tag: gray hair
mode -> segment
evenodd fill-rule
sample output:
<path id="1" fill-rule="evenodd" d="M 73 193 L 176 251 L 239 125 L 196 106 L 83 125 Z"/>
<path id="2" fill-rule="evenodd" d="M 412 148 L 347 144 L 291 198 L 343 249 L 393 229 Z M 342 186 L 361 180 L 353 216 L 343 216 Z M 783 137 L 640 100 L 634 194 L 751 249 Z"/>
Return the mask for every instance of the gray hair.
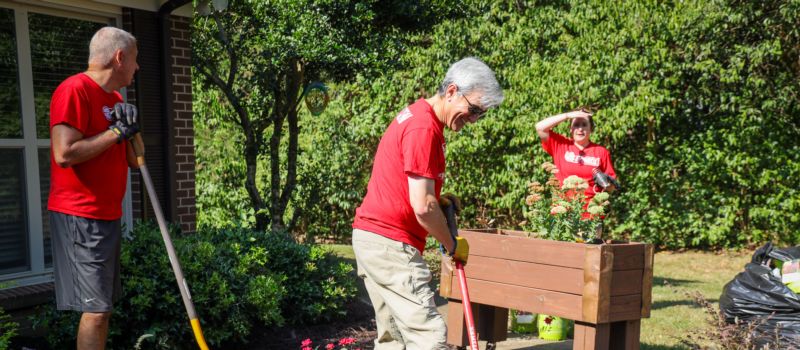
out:
<path id="1" fill-rule="evenodd" d="M 104 66 L 110 63 L 114 56 L 117 50 L 125 50 L 136 45 L 136 41 L 135 37 L 126 31 L 115 27 L 108 26 L 100 29 L 95 33 L 90 42 L 89 49 L 89 64 L 96 64 Z"/>
<path id="2" fill-rule="evenodd" d="M 443 81 L 439 87 L 437 92 L 439 96 L 444 96 L 447 88 L 451 84 L 455 84 L 458 88 L 459 95 L 463 95 L 475 91 L 482 93 L 480 101 L 483 108 L 490 108 L 498 106 L 504 100 L 504 94 L 496 79 L 494 72 L 482 61 L 475 57 L 467 57 L 451 65 L 447 72 Z"/>

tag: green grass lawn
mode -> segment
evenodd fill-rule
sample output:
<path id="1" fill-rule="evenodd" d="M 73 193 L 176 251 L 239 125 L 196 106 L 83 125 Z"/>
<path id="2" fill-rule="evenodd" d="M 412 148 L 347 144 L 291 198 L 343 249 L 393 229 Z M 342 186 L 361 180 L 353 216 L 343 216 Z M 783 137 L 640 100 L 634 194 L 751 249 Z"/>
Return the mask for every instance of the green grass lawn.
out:
<path id="1" fill-rule="evenodd" d="M 685 295 L 684 291 L 697 291 L 716 306 L 724 285 L 741 272 L 751 256 L 751 252 L 732 252 L 716 253 L 690 251 L 686 252 L 661 252 L 656 254 L 654 264 L 653 299 L 651 317 L 642 321 L 641 337 L 642 349 L 675 349 L 685 335 L 707 327 L 707 315 L 702 308 L 695 304 L 693 300 Z"/>
<path id="2" fill-rule="evenodd" d="M 750 260 L 751 252 L 725 252 L 721 253 L 688 251 L 686 252 L 660 252 L 655 255 L 654 268 L 653 295 L 651 317 L 642 321 L 641 338 L 642 349 L 682 349 L 679 341 L 692 332 L 701 332 L 707 325 L 708 316 L 684 291 L 698 291 L 716 306 L 723 287 L 729 281 L 744 268 L 744 264 Z M 331 249 L 337 254 L 354 263 L 354 256 L 350 245 L 330 245 Z"/>

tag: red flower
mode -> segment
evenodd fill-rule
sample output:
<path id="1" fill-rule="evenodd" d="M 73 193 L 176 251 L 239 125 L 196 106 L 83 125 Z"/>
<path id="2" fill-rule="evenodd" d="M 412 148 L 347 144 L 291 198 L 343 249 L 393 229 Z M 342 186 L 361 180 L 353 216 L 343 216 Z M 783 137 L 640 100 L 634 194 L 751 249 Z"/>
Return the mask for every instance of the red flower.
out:
<path id="1" fill-rule="evenodd" d="M 353 344 L 357 341 L 353 338 L 342 338 L 341 340 L 340 338 L 339 345 L 342 346 L 352 344 Z"/>
<path id="2" fill-rule="evenodd" d="M 326 345 L 326 349 L 329 350 L 333 350 L 335 346 L 333 343 L 330 343 Z"/>
<path id="3" fill-rule="evenodd" d="M 314 350 L 310 347 L 306 346 L 307 347 L 302 347 L 301 350 Z"/>
<path id="4" fill-rule="evenodd" d="M 303 340 L 301 344 L 302 347 L 309 347 L 312 343 L 311 339 L 309 338 L 304 340 Z"/>

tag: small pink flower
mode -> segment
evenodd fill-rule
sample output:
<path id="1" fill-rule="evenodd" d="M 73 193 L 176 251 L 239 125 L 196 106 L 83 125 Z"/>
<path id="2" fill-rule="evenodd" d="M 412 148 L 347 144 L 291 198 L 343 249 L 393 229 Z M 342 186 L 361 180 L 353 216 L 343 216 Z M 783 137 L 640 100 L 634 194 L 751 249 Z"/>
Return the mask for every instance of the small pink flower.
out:
<path id="1" fill-rule="evenodd" d="M 341 340 L 340 338 L 339 345 L 342 346 L 347 345 L 355 343 L 356 340 L 353 338 L 342 338 Z"/>
<path id="2" fill-rule="evenodd" d="M 333 343 L 330 343 L 326 345 L 326 350 L 333 350 L 335 346 Z"/>
<path id="3" fill-rule="evenodd" d="M 302 347 L 301 350 L 314 350 L 310 347 L 306 346 L 307 347 Z"/>
<path id="4" fill-rule="evenodd" d="M 306 338 L 308 339 L 303 340 L 301 344 L 302 347 L 309 347 L 312 343 L 311 339 L 310 338 Z"/>

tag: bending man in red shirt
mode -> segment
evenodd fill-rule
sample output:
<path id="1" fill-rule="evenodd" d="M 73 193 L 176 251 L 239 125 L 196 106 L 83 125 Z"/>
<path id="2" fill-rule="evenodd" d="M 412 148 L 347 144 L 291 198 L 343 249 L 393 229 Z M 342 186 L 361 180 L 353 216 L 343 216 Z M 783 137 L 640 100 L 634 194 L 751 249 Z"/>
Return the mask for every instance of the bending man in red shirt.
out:
<path id="1" fill-rule="evenodd" d="M 581 110 L 577 110 L 552 116 L 541 121 L 536 124 L 537 132 L 541 140 L 544 150 L 553 157 L 554 164 L 559 170 L 556 176 L 561 183 L 569 176 L 575 175 L 587 181 L 589 186 L 585 191 L 587 204 L 594 196 L 597 191 L 602 191 L 595 184 L 593 177 L 594 169 L 598 169 L 616 180 L 616 175 L 611 160 L 610 153 L 605 147 L 591 142 L 590 136 L 595 126 L 591 114 Z M 570 120 L 570 129 L 572 138 L 567 138 L 552 131 L 555 126 L 566 120 Z"/>
<path id="2" fill-rule="evenodd" d="M 50 107 L 51 153 L 51 187 L 48 203 L 53 241 L 54 272 L 57 309 L 82 312 L 77 337 L 77 349 L 104 349 L 113 301 L 117 299 L 121 289 L 119 260 L 121 236 L 121 206 L 127 183 L 128 167 L 138 168 L 132 148 L 125 142 L 139 131 L 135 106 L 124 103 L 118 90 L 131 84 L 134 74 L 138 68 L 136 39 L 129 33 L 115 27 L 106 27 L 97 31 L 90 42 L 89 53 L 89 65 L 87 71 L 69 77 L 59 85 L 53 94 Z"/>
<path id="3" fill-rule="evenodd" d="M 503 94 L 492 70 L 481 61 L 470 57 L 454 63 L 449 69 L 435 96 L 418 100 L 401 111 L 392 121 L 379 143 L 366 195 L 356 214 L 352 239 L 358 267 L 358 275 L 363 278 L 375 311 L 378 335 L 374 345 L 376 350 L 399 349 L 446 349 L 446 324 L 434 305 L 434 294 L 428 285 L 432 275 L 422 257 L 427 235 L 431 234 L 442 244 L 453 258 L 466 262 L 468 245 L 464 239 L 453 241 L 438 201 L 445 176 L 445 139 L 443 134 L 445 126 L 457 132 L 467 124 L 477 122 L 486 111 L 502 102 Z"/>

